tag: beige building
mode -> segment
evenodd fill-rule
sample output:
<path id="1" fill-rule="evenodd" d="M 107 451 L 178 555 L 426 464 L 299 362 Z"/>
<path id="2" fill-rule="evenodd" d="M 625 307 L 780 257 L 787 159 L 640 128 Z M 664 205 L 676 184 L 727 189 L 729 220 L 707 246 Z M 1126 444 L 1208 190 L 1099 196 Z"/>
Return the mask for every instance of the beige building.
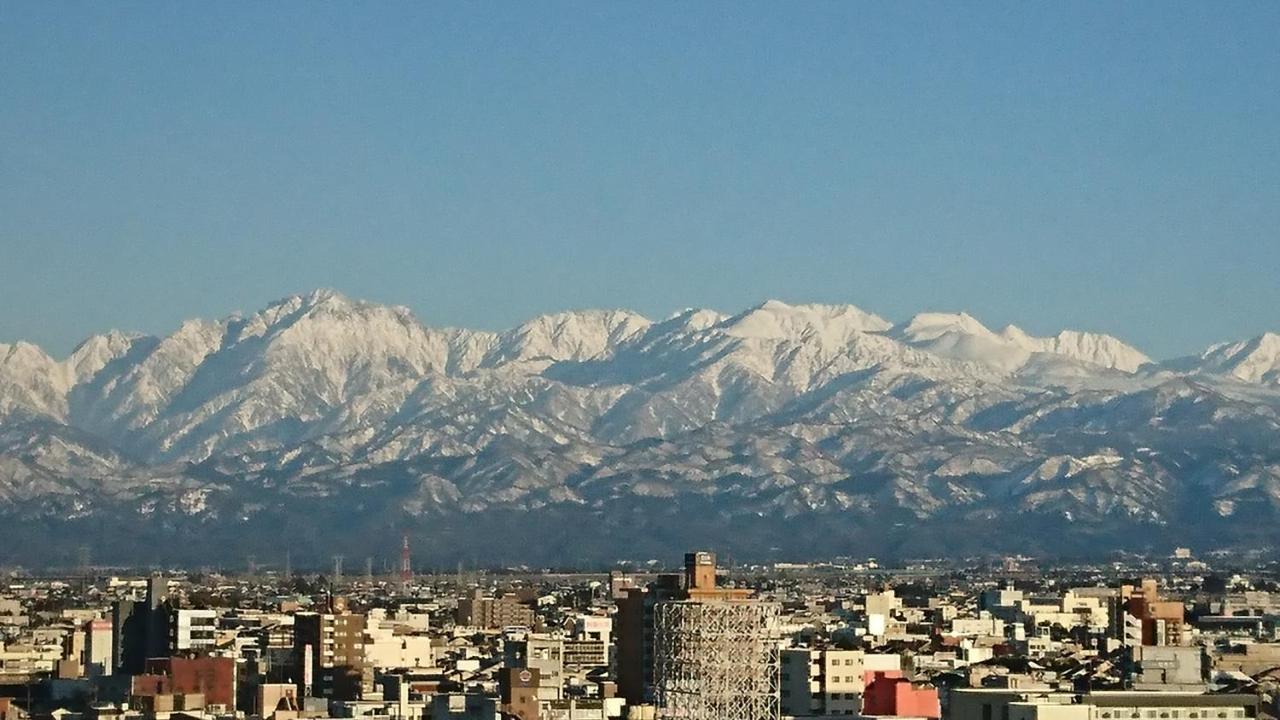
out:
<path id="1" fill-rule="evenodd" d="M 531 607 L 511 596 L 506 596 L 495 598 L 485 597 L 480 590 L 476 590 L 471 597 L 462 599 L 459 603 L 454 621 L 459 625 L 490 629 L 499 629 L 507 627 L 534 627 L 536 616 Z"/>
<path id="2" fill-rule="evenodd" d="M 1257 717 L 1259 700 L 1255 695 L 1208 695 L 1196 693 L 1113 691 L 1085 693 L 974 689 L 958 689 L 950 694 L 948 718 L 952 720 L 1240 720 Z"/>
<path id="3" fill-rule="evenodd" d="M 865 673 L 871 671 L 900 671 L 901 659 L 898 655 L 866 653 L 862 651 L 829 649 L 800 649 L 782 650 L 780 660 L 780 698 L 782 714 L 796 716 L 846 715 L 860 713 Z"/>

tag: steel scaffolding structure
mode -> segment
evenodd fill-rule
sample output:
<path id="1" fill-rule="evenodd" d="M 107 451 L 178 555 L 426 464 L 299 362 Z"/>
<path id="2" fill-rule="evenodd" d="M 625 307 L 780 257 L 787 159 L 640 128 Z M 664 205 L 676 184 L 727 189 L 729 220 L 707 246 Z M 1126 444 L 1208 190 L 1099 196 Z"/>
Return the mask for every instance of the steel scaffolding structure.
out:
<path id="1" fill-rule="evenodd" d="M 779 678 L 778 605 L 762 602 L 675 601 L 659 603 L 655 608 L 654 687 L 658 717 L 665 720 L 776 720 L 780 717 Z"/>

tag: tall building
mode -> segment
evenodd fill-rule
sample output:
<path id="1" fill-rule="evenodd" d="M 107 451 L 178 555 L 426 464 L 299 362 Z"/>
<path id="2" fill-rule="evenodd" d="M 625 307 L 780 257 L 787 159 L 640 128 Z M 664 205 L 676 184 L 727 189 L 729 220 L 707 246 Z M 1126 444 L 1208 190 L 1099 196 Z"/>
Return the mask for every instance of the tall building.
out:
<path id="1" fill-rule="evenodd" d="M 1110 612 L 1111 636 L 1130 646 L 1143 646 L 1184 645 L 1187 639 L 1184 632 L 1185 622 L 1185 608 L 1182 602 L 1161 599 L 1155 579 L 1145 579 L 1138 588 L 1128 585 L 1122 586 L 1117 597 L 1111 599 Z"/>
<path id="2" fill-rule="evenodd" d="M 159 576 L 154 576 L 148 580 L 146 599 L 140 602 L 135 600 L 121 600 L 113 604 L 111 623 L 113 636 L 114 671 L 131 675 L 144 673 L 146 661 L 150 658 L 168 657 L 170 653 L 169 632 L 169 610 L 167 580 Z"/>
<path id="3" fill-rule="evenodd" d="M 337 603 L 331 613 L 297 613 L 294 624 L 294 647 L 302 669 L 302 695 L 342 700 L 360 699 L 366 690 L 372 690 L 372 669 L 366 661 L 364 650 L 365 616 L 346 611 L 345 603 Z"/>
<path id="4" fill-rule="evenodd" d="M 113 603 L 111 620 L 113 637 L 113 672 L 134 675 L 142 673 L 145 663 L 146 629 L 145 604 L 133 600 L 119 600 Z"/>
<path id="5" fill-rule="evenodd" d="M 715 555 L 706 551 L 685 554 L 683 575 L 664 574 L 646 588 L 628 588 L 618 601 L 615 622 L 618 692 L 629 704 L 656 703 L 660 717 L 704 718 L 777 718 L 779 713 L 777 619 L 779 609 L 775 605 L 753 601 L 750 590 L 717 586 Z"/>
<path id="6" fill-rule="evenodd" d="M 146 596 L 146 638 L 145 643 L 146 659 L 168 657 L 171 653 L 169 626 L 171 608 L 168 595 L 168 580 L 159 575 L 149 578 Z"/>
<path id="7" fill-rule="evenodd" d="M 778 606 L 772 603 L 739 599 L 704 599 L 661 602 L 655 607 L 654 696 L 658 717 L 685 720 L 775 720 L 780 717 Z"/>
<path id="8" fill-rule="evenodd" d="M 607 668 L 609 664 L 608 647 L 605 642 L 597 639 L 567 638 L 563 640 L 563 664 L 566 671 L 575 672 L 587 672 L 595 668 Z"/>
<path id="9" fill-rule="evenodd" d="M 628 587 L 616 602 L 618 611 L 615 616 L 618 693 L 632 706 L 653 701 L 655 655 L 655 609 L 661 603 L 674 600 L 744 600 L 750 597 L 750 590 L 717 587 L 715 555 L 708 552 L 694 552 L 685 554 L 683 575 L 669 574 L 659 575 L 655 582 L 644 588 Z"/>
<path id="10" fill-rule="evenodd" d="M 113 626 L 110 620 L 96 619 L 87 622 L 84 627 L 86 639 L 83 661 L 85 675 L 89 677 L 112 674 L 115 665 L 113 637 Z"/>

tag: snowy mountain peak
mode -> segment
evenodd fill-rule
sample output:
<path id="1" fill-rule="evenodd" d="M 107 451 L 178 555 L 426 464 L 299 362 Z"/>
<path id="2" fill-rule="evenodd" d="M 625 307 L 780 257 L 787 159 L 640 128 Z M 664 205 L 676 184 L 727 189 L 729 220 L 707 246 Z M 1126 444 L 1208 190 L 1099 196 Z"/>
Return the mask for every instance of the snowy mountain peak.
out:
<path id="1" fill-rule="evenodd" d="M 1046 353 L 1085 363 L 1132 373 L 1152 361 L 1146 355 L 1117 339 L 1107 335 L 1066 330 L 1051 338 L 1035 337 L 1013 325 L 1008 325 L 997 335 L 973 317 L 964 312 L 956 314 L 928 313 L 915 316 L 908 322 L 891 329 L 890 335 L 916 347 L 945 357 L 983 364 L 1005 372 L 1012 372 L 1024 366 L 1034 353 Z"/>
<path id="2" fill-rule="evenodd" d="M 65 415 L 65 394 L 70 388 L 70 379 L 64 367 L 37 346 L 27 342 L 20 341 L 12 344 L 0 343 L 0 419 L 13 414 L 42 415 L 60 418 Z"/>
<path id="3" fill-rule="evenodd" d="M 1275 385 L 1280 385 L 1280 335 L 1269 331 L 1259 336 L 1245 341 L 1218 344 L 1207 349 L 1199 358 L 1198 370 L 1215 374 L 1225 374 L 1247 382 Z"/>
<path id="4" fill-rule="evenodd" d="M 535 361 L 571 361 L 592 359 L 609 354 L 620 344 L 639 335 L 652 325 L 651 321 L 640 315 L 626 310 L 587 310 L 557 313 L 540 316 L 500 334 L 497 344 L 483 363 L 490 367 L 512 362 Z"/>
<path id="5" fill-rule="evenodd" d="M 109 363 L 125 355 L 136 342 L 147 337 L 139 333 L 128 333 L 114 330 L 103 334 L 91 336 L 78 345 L 64 362 L 69 371 L 71 380 L 75 385 L 89 380 Z"/>
<path id="6" fill-rule="evenodd" d="M 49 528 L 49 542 L 104 542 L 76 534 L 92 527 L 112 529 L 152 512 L 163 513 L 175 539 L 211 530 L 221 537 L 258 537 L 274 548 L 283 519 L 329 518 L 342 511 L 340 530 L 354 537 L 401 523 L 474 530 L 494 521 L 504 525 L 467 535 L 511 545 L 510 511 L 527 512 L 529 531 L 545 539 L 547 522 L 597 542 L 636 527 L 636 540 L 652 543 L 655 521 L 674 528 L 714 520 L 730 540 L 766 547 L 779 535 L 871 550 L 890 527 L 906 527 L 923 549 L 1054 543 L 1079 535 L 1043 523 L 1066 516 L 1131 537 L 1137 521 L 1146 533 L 1177 533 L 1204 521 L 1203 506 L 1232 522 L 1191 533 L 1206 538 L 1233 531 L 1255 545 L 1280 517 L 1280 468 L 1273 446 L 1280 429 L 1280 335 L 1215 346 L 1184 366 L 1146 370 L 1147 356 L 1110 336 L 1074 331 L 1039 338 L 1011 325 L 995 333 L 967 313 L 926 313 L 898 326 L 851 306 L 766 302 L 730 317 L 709 310 L 689 309 L 657 324 L 628 311 L 593 310 L 542 315 L 502 333 L 426 327 L 405 310 L 320 291 L 284 298 L 259 311 L 213 321 L 193 320 L 161 339 L 112 332 L 88 339 L 61 363 L 29 343 L 0 346 L 0 562 L 15 543 L 7 528 Z M 990 534 L 974 538 L 975 517 Z M 67 528 L 65 518 L 94 518 Z"/>
<path id="7" fill-rule="evenodd" d="M 702 308 L 688 308 L 674 314 L 654 327 L 661 326 L 665 329 L 678 328 L 689 331 L 699 331 L 708 329 L 724 321 L 728 317 L 718 311 Z"/>
<path id="8" fill-rule="evenodd" d="M 1011 373 L 1024 365 L 1031 356 L 1031 351 L 993 332 L 967 313 L 934 313 L 917 314 L 907 322 L 894 327 L 888 331 L 888 335 L 914 347 L 945 358 L 982 365 L 1004 373 Z"/>
<path id="9" fill-rule="evenodd" d="M 1013 325 L 1009 325 L 999 334 L 1002 338 L 1028 351 L 1056 354 L 1078 361 L 1131 373 L 1153 361 L 1144 353 L 1112 336 L 1064 329 L 1051 339 L 1033 336 Z"/>
<path id="10" fill-rule="evenodd" d="M 948 334 L 960 334 L 987 337 L 994 335 L 986 326 L 966 312 L 952 313 L 929 312 L 915 315 L 908 322 L 894 327 L 891 334 L 911 342 L 924 342 L 936 340 Z"/>
<path id="11" fill-rule="evenodd" d="M 832 305 L 814 304 L 792 305 L 776 300 L 769 300 L 740 314 L 723 320 L 719 326 L 726 335 L 742 338 L 799 340 L 812 339 L 829 346 L 847 343 L 851 336 L 858 333 L 879 332 L 887 329 L 892 325 L 882 318 L 851 305 Z"/>

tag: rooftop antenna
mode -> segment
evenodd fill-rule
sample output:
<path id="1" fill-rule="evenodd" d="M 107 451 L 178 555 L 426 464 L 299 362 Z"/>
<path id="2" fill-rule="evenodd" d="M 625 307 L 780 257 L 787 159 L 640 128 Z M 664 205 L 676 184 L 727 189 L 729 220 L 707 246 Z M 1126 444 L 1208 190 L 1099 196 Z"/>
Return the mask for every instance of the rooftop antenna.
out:
<path id="1" fill-rule="evenodd" d="M 340 583 L 342 576 L 342 565 L 344 557 L 343 555 L 332 555 L 333 565 L 333 583 L 336 584 Z"/>

